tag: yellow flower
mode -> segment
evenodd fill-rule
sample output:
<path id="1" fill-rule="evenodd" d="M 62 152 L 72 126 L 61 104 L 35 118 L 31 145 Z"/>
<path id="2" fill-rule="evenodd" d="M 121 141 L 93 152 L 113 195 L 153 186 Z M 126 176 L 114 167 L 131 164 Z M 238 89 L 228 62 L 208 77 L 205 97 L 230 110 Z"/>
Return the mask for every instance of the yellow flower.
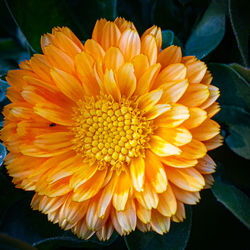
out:
<path id="1" fill-rule="evenodd" d="M 160 234 L 168 232 L 170 227 L 170 220 L 180 223 L 185 217 L 184 204 L 196 204 L 200 198 L 199 192 L 204 188 L 211 186 L 213 179 L 211 174 L 215 169 L 215 163 L 206 152 L 221 145 L 220 127 L 212 118 L 220 109 L 216 100 L 219 96 L 219 89 L 211 84 L 212 78 L 205 64 L 192 56 L 182 57 L 181 47 L 173 46 L 161 50 L 162 40 L 161 29 L 155 26 L 145 31 L 141 38 L 133 24 L 122 18 L 117 18 L 113 23 L 101 18 L 96 22 L 91 39 L 82 44 L 74 34 L 66 27 L 53 29 L 51 34 L 44 35 L 41 40 L 43 55 L 37 53 L 31 59 L 20 64 L 21 70 L 11 70 L 6 77 L 10 85 L 7 95 L 11 102 L 4 110 L 5 122 L 0 136 L 9 152 L 5 161 L 9 174 L 18 188 L 35 191 L 31 206 L 35 209 L 47 214 L 49 220 L 60 225 L 64 230 L 70 229 L 81 238 L 87 239 L 95 233 L 101 241 L 109 239 L 114 229 L 121 235 L 126 235 L 137 228 L 142 231 L 152 230 Z"/>

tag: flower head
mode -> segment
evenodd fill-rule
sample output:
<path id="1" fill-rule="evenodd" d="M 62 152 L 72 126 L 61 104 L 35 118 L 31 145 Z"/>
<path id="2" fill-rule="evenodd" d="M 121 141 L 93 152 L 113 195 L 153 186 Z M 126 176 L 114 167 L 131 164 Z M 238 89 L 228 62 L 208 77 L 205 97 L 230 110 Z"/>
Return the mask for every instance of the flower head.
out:
<path id="1" fill-rule="evenodd" d="M 220 129 L 218 124 L 210 118 L 220 110 L 216 100 L 219 96 L 219 89 L 211 85 L 212 77 L 205 64 L 192 56 L 182 57 L 181 47 L 171 46 L 162 50 L 162 37 L 160 28 L 154 26 L 145 31 L 141 38 L 133 24 L 122 18 L 117 18 L 113 23 L 101 18 L 96 22 L 91 39 L 82 44 L 74 34 L 66 27 L 53 29 L 51 34 L 44 35 L 41 40 L 43 54 L 36 54 L 31 59 L 20 64 L 20 70 L 11 70 L 6 77 L 10 85 L 7 95 L 11 102 L 4 109 L 4 127 L 1 132 L 1 138 L 9 151 L 5 162 L 9 173 L 18 188 L 35 191 L 31 206 L 47 215 L 49 220 L 60 225 L 64 230 L 70 229 L 81 238 L 87 239 L 96 233 L 100 240 L 108 240 L 114 229 L 121 235 L 126 235 L 137 228 L 142 231 L 152 230 L 160 234 L 166 233 L 170 227 L 170 220 L 180 223 L 185 217 L 184 204 L 196 204 L 200 198 L 199 192 L 213 183 L 212 174 L 216 165 L 206 152 L 221 145 Z"/>

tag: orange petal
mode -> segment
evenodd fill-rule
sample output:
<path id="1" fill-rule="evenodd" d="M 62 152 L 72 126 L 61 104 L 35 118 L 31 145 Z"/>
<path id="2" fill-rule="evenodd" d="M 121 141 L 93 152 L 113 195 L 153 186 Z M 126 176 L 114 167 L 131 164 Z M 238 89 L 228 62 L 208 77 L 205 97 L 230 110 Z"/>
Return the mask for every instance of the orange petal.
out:
<path id="1" fill-rule="evenodd" d="M 83 88 L 80 82 L 74 77 L 72 75 L 58 69 L 55 68 L 51 70 L 51 75 L 53 79 L 58 87 L 62 92 L 65 96 L 69 97 L 71 100 L 76 101 L 83 98 L 84 94 Z"/>
<path id="2" fill-rule="evenodd" d="M 106 212 L 107 209 L 112 199 L 113 195 L 114 192 L 117 184 L 118 178 L 118 177 L 115 172 L 114 172 L 109 183 L 105 186 L 100 197 L 98 205 L 98 215 L 99 217 L 103 217 Z"/>
<path id="3" fill-rule="evenodd" d="M 163 235 L 163 234 L 168 232 L 170 228 L 170 218 L 168 217 L 166 217 L 161 214 L 156 210 L 152 210 L 151 215 L 151 219 L 150 223 L 152 227 L 153 230 L 159 234 Z"/>
<path id="4" fill-rule="evenodd" d="M 75 71 L 75 67 L 73 59 L 66 54 L 64 52 L 53 45 L 50 45 L 45 48 L 45 56 L 48 61 L 52 66 L 71 74 L 73 74 Z"/>
<path id="5" fill-rule="evenodd" d="M 84 48 L 86 52 L 90 55 L 96 60 L 100 59 L 102 60 L 105 54 L 105 53 L 103 49 L 98 42 L 97 42 L 93 39 L 88 39 L 84 44 Z"/>
<path id="6" fill-rule="evenodd" d="M 182 222 L 186 217 L 185 208 L 183 203 L 177 200 L 177 209 L 176 213 L 172 218 L 173 221 L 176 222 Z"/>
<path id="7" fill-rule="evenodd" d="M 177 63 L 176 64 L 172 64 L 163 69 L 159 74 L 154 83 L 153 88 L 156 88 L 163 84 L 174 81 L 184 80 L 186 77 L 186 67 L 183 65 L 185 64 Z"/>
<path id="8" fill-rule="evenodd" d="M 204 76 L 207 69 L 207 67 L 205 63 L 198 60 L 194 62 L 186 64 L 187 70 L 187 77 L 190 83 L 200 83 Z"/>
<path id="9" fill-rule="evenodd" d="M 96 40 L 99 44 L 101 41 L 102 36 L 103 32 L 103 29 L 105 25 L 107 22 L 108 21 L 104 18 L 101 18 L 99 21 L 98 19 L 94 27 L 92 35 L 92 39 Z"/>
<path id="10" fill-rule="evenodd" d="M 112 46 L 117 46 L 118 44 L 118 42 L 121 36 L 121 32 L 120 31 L 116 25 L 115 23 L 111 22 L 107 21 L 109 22 L 106 22 L 102 30 L 101 40 L 100 42 L 104 50 L 110 49 L 109 48 Z"/>
<path id="11" fill-rule="evenodd" d="M 177 200 L 189 205 L 193 205 L 198 203 L 200 199 L 200 193 L 198 192 L 193 192 L 187 191 L 177 187 L 178 186 L 172 185 L 173 191 L 175 196 Z"/>
<path id="12" fill-rule="evenodd" d="M 195 169 L 193 167 L 189 168 L 181 168 L 183 169 L 174 168 L 166 166 L 166 171 L 168 179 L 174 184 L 180 188 L 189 191 L 199 191 L 204 187 L 205 183 L 204 179 L 200 173 Z"/>
<path id="13" fill-rule="evenodd" d="M 112 96 L 116 101 L 119 101 L 121 98 L 121 94 L 118 86 L 116 82 L 114 74 L 112 70 L 106 70 L 104 77 L 104 82 L 103 82 L 106 92 Z"/>
<path id="14" fill-rule="evenodd" d="M 119 70 L 118 69 L 124 64 L 124 58 L 119 48 L 114 47 L 110 47 L 106 52 L 104 59 L 104 62 L 106 69 L 112 69 L 114 72 Z"/>
<path id="15" fill-rule="evenodd" d="M 133 65 L 130 63 L 126 63 L 120 68 L 118 72 L 117 79 L 121 94 L 123 97 L 123 95 L 127 97 L 128 98 L 132 96 L 136 88 L 136 77 L 135 77 Z"/>
<path id="16" fill-rule="evenodd" d="M 137 216 L 143 223 L 148 224 L 146 223 L 150 222 L 151 216 L 151 210 L 146 208 L 139 203 L 137 201 L 136 208 L 136 212 Z"/>
<path id="17" fill-rule="evenodd" d="M 67 35 L 60 31 L 56 31 L 55 33 L 54 31 L 54 41 L 53 41 L 56 46 L 67 54 L 74 60 L 74 57 L 79 53 L 81 53 L 82 49 L 83 48 L 78 47 L 78 45 L 71 40 Z"/>
<path id="18" fill-rule="evenodd" d="M 122 33 L 119 43 L 119 47 L 121 50 L 123 54 L 126 61 L 129 61 L 137 55 L 141 54 L 140 53 L 141 45 L 140 38 L 137 32 L 137 31 L 129 29 L 128 29 Z"/>
<path id="19" fill-rule="evenodd" d="M 174 103 L 178 101 L 183 95 L 187 89 L 189 84 L 188 85 L 188 81 L 186 79 L 184 80 L 177 80 L 179 81 L 170 82 L 160 85 L 159 88 L 163 90 L 163 94 L 160 102 L 165 103 Z"/>
<path id="20" fill-rule="evenodd" d="M 162 138 L 169 143 L 174 145 L 177 146 L 182 146 L 192 141 L 192 136 L 190 132 L 186 129 L 184 127 L 172 128 L 167 128 L 161 127 L 156 130 L 155 129 L 155 134 Z"/>
<path id="21" fill-rule="evenodd" d="M 124 231 L 127 233 L 128 233 L 135 230 L 137 218 L 136 213 L 136 208 L 133 199 L 129 199 L 127 202 L 126 206 L 123 211 L 116 211 L 118 221 L 123 231 Z"/>
<path id="22" fill-rule="evenodd" d="M 191 167 L 197 164 L 199 162 L 195 159 L 189 159 L 178 156 L 171 156 L 167 157 L 161 158 L 161 162 L 169 166 L 178 168 L 182 168 Z"/>
<path id="23" fill-rule="evenodd" d="M 175 195 L 173 192 L 170 184 L 169 183 L 167 189 L 165 192 L 158 195 L 159 197 L 159 202 L 157 208 L 158 211 L 164 216 L 170 217 L 176 213 L 177 205 L 177 204 L 176 200 Z"/>
<path id="24" fill-rule="evenodd" d="M 98 170 L 92 177 L 92 178 L 87 181 L 74 190 L 74 193 L 72 198 L 74 201 L 81 202 L 90 198 L 97 194 L 100 190 L 101 188 L 107 172 L 107 169 L 103 169 L 105 170 Z M 93 186 L 93 181 L 96 184 L 94 185 Z"/>
<path id="25" fill-rule="evenodd" d="M 149 143 L 152 151 L 157 155 L 163 157 L 163 156 L 178 155 L 181 153 L 181 150 L 173 145 L 167 142 L 163 139 L 160 137 L 156 135 L 152 135 Z"/>
<path id="26" fill-rule="evenodd" d="M 155 192 L 160 193 L 164 192 L 167 188 L 167 184 L 168 182 L 166 174 L 164 168 L 159 159 L 156 155 L 152 153 L 148 150 L 146 153 L 145 164 L 145 174 L 147 179 L 155 190 Z"/>
<path id="27" fill-rule="evenodd" d="M 207 85 L 199 84 L 189 84 L 189 85 L 186 91 L 179 101 L 178 102 L 186 106 L 192 107 L 199 106 L 207 100 L 209 96 L 209 92 L 208 87 Z"/>
<path id="28" fill-rule="evenodd" d="M 214 137 L 220 133 L 220 127 L 218 123 L 210 119 L 207 119 L 199 126 L 190 130 L 190 131 L 195 139 L 197 140 L 204 141 L 208 140 Z"/>
<path id="29" fill-rule="evenodd" d="M 96 234 L 99 240 L 101 241 L 105 241 L 109 240 L 112 235 L 112 234 L 114 230 L 114 229 L 111 219 L 108 219 L 106 223 L 102 226 L 100 230 L 97 231 Z"/>
<path id="30" fill-rule="evenodd" d="M 145 118 L 146 116 L 148 120 L 152 120 L 156 118 L 162 114 L 163 114 L 171 109 L 171 106 L 167 104 L 156 104 L 155 106 L 150 109 L 146 114 L 145 112 Z"/>
<path id="31" fill-rule="evenodd" d="M 169 65 L 181 62 L 182 55 L 181 48 L 174 45 L 171 46 L 166 48 L 160 52 L 158 58 L 158 62 L 161 63 L 162 67 L 165 67 Z"/>
<path id="32" fill-rule="evenodd" d="M 139 192 L 143 190 L 144 181 L 145 163 L 144 159 L 141 157 L 136 157 L 138 158 L 133 158 L 130 164 L 130 173 L 133 185 L 135 189 Z"/>
<path id="33" fill-rule="evenodd" d="M 151 210 L 152 208 L 156 208 L 158 204 L 158 197 L 157 193 L 153 190 L 151 185 L 147 182 L 145 182 L 143 191 L 139 192 L 136 192 L 135 190 L 135 196 L 138 202 L 147 209 Z"/>
<path id="34" fill-rule="evenodd" d="M 143 73 L 143 74 L 139 80 L 137 84 L 137 86 L 134 95 L 138 95 L 138 96 L 142 95 L 146 93 L 150 90 L 152 85 L 153 85 L 154 81 L 158 74 L 160 70 L 161 66 L 160 64 L 155 64 L 151 66 Z"/>
<path id="35" fill-rule="evenodd" d="M 219 134 L 209 140 L 203 142 L 205 145 L 207 149 L 208 150 L 212 150 L 219 147 L 223 144 L 223 137 Z"/>
<path id="36" fill-rule="evenodd" d="M 147 56 L 142 54 L 140 54 L 136 56 L 132 59 L 132 63 L 134 67 L 134 72 L 137 79 L 141 79 L 140 78 L 143 74 L 148 68 L 149 66 L 149 62 Z"/>
<path id="37" fill-rule="evenodd" d="M 81 219 L 72 229 L 72 232 L 78 236 L 78 238 L 86 240 L 88 240 L 95 232 L 88 229 L 87 224 L 86 226 L 85 218 Z"/>
<path id="38" fill-rule="evenodd" d="M 207 114 L 208 118 L 211 118 L 215 115 L 220 111 L 220 105 L 216 102 L 212 104 L 212 105 L 207 108 L 206 109 Z"/>
<path id="39" fill-rule="evenodd" d="M 197 140 L 193 139 L 191 139 L 193 140 L 189 143 L 179 148 L 183 151 L 182 152 L 180 156 L 181 157 L 183 157 L 187 159 L 196 159 L 204 157 L 207 151 L 205 145 L 201 142 Z"/>
<path id="40" fill-rule="evenodd" d="M 97 195 L 90 200 L 86 215 L 86 222 L 88 229 L 93 231 L 100 230 L 103 225 L 104 225 L 108 218 L 110 210 L 110 205 L 109 208 L 105 214 L 102 218 L 98 216 L 98 204 L 100 196 L 100 193 L 97 194 Z"/>
<path id="41" fill-rule="evenodd" d="M 220 96 L 220 92 L 218 88 L 212 85 L 209 85 L 208 87 L 210 95 L 209 96 L 207 100 L 203 103 L 202 104 L 200 107 L 200 108 L 205 109 L 212 105 L 219 97 Z"/>
<path id="42" fill-rule="evenodd" d="M 67 126 L 73 126 L 74 123 L 72 119 L 71 120 L 72 113 L 67 111 L 61 107 L 58 106 L 51 103 L 43 103 L 39 104 L 36 104 L 34 108 L 34 112 L 44 118 L 54 123 Z"/>
<path id="43" fill-rule="evenodd" d="M 146 112 L 153 108 L 153 106 L 160 100 L 163 91 L 158 89 L 145 94 L 139 97 L 137 101 L 138 105 L 139 108 L 145 112 Z"/>
<path id="44" fill-rule="evenodd" d="M 150 35 L 146 35 L 145 37 L 142 37 L 141 48 L 141 53 L 146 55 L 148 58 L 150 66 L 151 65 L 155 64 L 157 60 L 157 54 L 158 52 L 156 40 L 154 36 Z"/>
<path id="45" fill-rule="evenodd" d="M 204 158 L 199 159 L 198 163 L 195 167 L 200 173 L 205 174 L 210 174 L 215 172 L 216 163 L 215 163 L 211 157 L 208 154 L 203 157 Z"/>
<path id="46" fill-rule="evenodd" d="M 142 41 L 143 39 L 143 38 L 149 34 L 153 36 L 156 40 L 156 41 L 158 52 L 160 52 L 162 45 L 162 35 L 161 28 L 158 27 L 154 25 L 154 26 L 151 27 L 144 32 L 141 38 Z"/>
<path id="47" fill-rule="evenodd" d="M 181 124 L 187 119 L 189 118 L 189 112 L 188 108 L 182 105 L 173 103 L 172 105 L 171 103 L 171 109 L 165 113 L 158 117 L 154 120 L 154 123 L 156 126 L 170 128 L 175 127 Z"/>
<path id="48" fill-rule="evenodd" d="M 124 19 L 126 18 L 118 17 L 117 17 L 114 22 L 120 30 L 122 34 L 125 30 L 129 29 L 136 30 L 136 29 L 133 23 L 126 20 Z"/>
<path id="49" fill-rule="evenodd" d="M 75 57 L 75 61 L 77 73 L 82 83 L 85 93 L 91 96 L 96 95 L 98 94 L 100 89 L 95 76 L 94 69 L 94 59 L 88 54 L 84 52 L 82 52 Z"/>
<path id="50" fill-rule="evenodd" d="M 113 197 L 113 205 L 116 210 L 120 211 L 124 210 L 128 199 L 129 193 L 131 186 L 131 184 L 129 176 L 126 171 L 122 171 L 118 179 L 118 184 L 115 189 Z"/>
<path id="51" fill-rule="evenodd" d="M 183 122 L 185 123 L 181 124 L 187 128 L 187 129 L 191 129 L 197 127 L 207 119 L 207 112 L 200 108 L 192 107 L 193 108 L 189 108 L 190 118 Z"/>

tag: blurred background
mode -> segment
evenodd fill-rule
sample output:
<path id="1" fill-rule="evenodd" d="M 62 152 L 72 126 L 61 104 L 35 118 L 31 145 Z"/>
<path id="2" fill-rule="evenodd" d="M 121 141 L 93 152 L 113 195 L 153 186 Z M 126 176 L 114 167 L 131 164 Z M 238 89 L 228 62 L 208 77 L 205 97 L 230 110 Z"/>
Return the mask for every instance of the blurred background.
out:
<path id="1" fill-rule="evenodd" d="M 194 55 L 208 64 L 208 68 L 214 77 L 213 84 L 220 88 L 221 96 L 219 100 L 222 110 L 215 118 L 222 125 L 222 134 L 225 139 L 224 145 L 210 154 L 218 165 L 213 189 L 201 191 L 201 201 L 197 206 L 187 207 L 187 218 L 184 223 L 174 224 L 168 235 L 160 236 L 152 233 L 146 234 L 135 232 L 126 237 L 121 237 L 114 234 L 108 242 L 101 243 L 95 238 L 88 241 L 79 240 L 69 232 L 61 231 L 59 227 L 48 222 L 46 216 L 36 211 L 32 211 L 29 205 L 33 194 L 15 189 L 6 173 L 4 165 L 0 166 L 0 249 L 87 249 L 91 248 L 106 249 L 188 249 L 192 250 L 209 249 L 230 249 L 245 250 L 250 249 L 250 237 L 249 233 L 250 223 L 250 163 L 250 95 L 249 42 L 250 20 L 249 16 L 250 4 L 249 0 L 117 0 L 94 0 L 88 1 L 74 0 L 0 0 L 0 103 L 1 109 L 9 102 L 5 97 L 6 87 L 5 76 L 8 70 L 18 68 L 18 63 L 29 58 L 35 53 L 41 53 L 40 44 L 40 38 L 43 33 L 51 32 L 52 27 L 61 26 L 68 26 L 78 37 L 82 42 L 91 37 L 92 30 L 97 19 L 102 18 L 113 20 L 119 15 L 134 23 L 140 34 L 154 24 L 162 28 L 163 36 L 163 48 L 174 44 L 182 47 L 184 55 Z M 0 144 L 0 163 L 6 155 L 5 148 Z M 23 242 L 15 242 L 15 238 Z"/>

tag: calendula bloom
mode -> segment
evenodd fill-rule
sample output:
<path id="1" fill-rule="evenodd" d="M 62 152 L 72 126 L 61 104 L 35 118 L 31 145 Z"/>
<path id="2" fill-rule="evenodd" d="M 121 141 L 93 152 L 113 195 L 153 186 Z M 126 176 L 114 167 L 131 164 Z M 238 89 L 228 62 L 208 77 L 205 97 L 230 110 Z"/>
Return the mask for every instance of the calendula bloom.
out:
<path id="1" fill-rule="evenodd" d="M 13 70 L 8 73 L 7 80 L 10 85 L 7 96 L 11 102 L 4 109 L 5 119 L 1 137 L 9 152 L 5 162 L 9 174 L 18 188 L 35 191 L 34 197 L 31 203 L 32 208 L 47 214 L 49 220 L 66 230 L 70 229 L 81 238 L 87 239 L 95 233 L 101 241 L 109 239 L 114 229 L 121 235 L 126 235 L 137 228 L 142 231 L 154 231 L 160 234 L 168 232 L 170 228 L 170 221 L 181 222 L 185 217 L 184 204 L 196 204 L 200 198 L 199 191 L 212 185 L 213 179 L 211 174 L 215 169 L 215 163 L 206 152 L 221 145 L 220 126 L 211 119 L 220 109 L 216 100 L 219 96 L 219 89 L 211 84 L 212 78 L 205 64 L 192 56 L 182 57 L 181 47 L 171 46 L 162 50 L 162 38 L 161 29 L 155 26 L 150 28 L 140 37 L 133 24 L 122 18 L 117 18 L 113 23 L 101 18 L 96 22 L 91 39 L 82 44 L 69 28 L 54 28 L 51 34 L 44 35 L 41 40 L 43 54 L 35 54 L 31 59 L 20 64 L 20 70 Z"/>

